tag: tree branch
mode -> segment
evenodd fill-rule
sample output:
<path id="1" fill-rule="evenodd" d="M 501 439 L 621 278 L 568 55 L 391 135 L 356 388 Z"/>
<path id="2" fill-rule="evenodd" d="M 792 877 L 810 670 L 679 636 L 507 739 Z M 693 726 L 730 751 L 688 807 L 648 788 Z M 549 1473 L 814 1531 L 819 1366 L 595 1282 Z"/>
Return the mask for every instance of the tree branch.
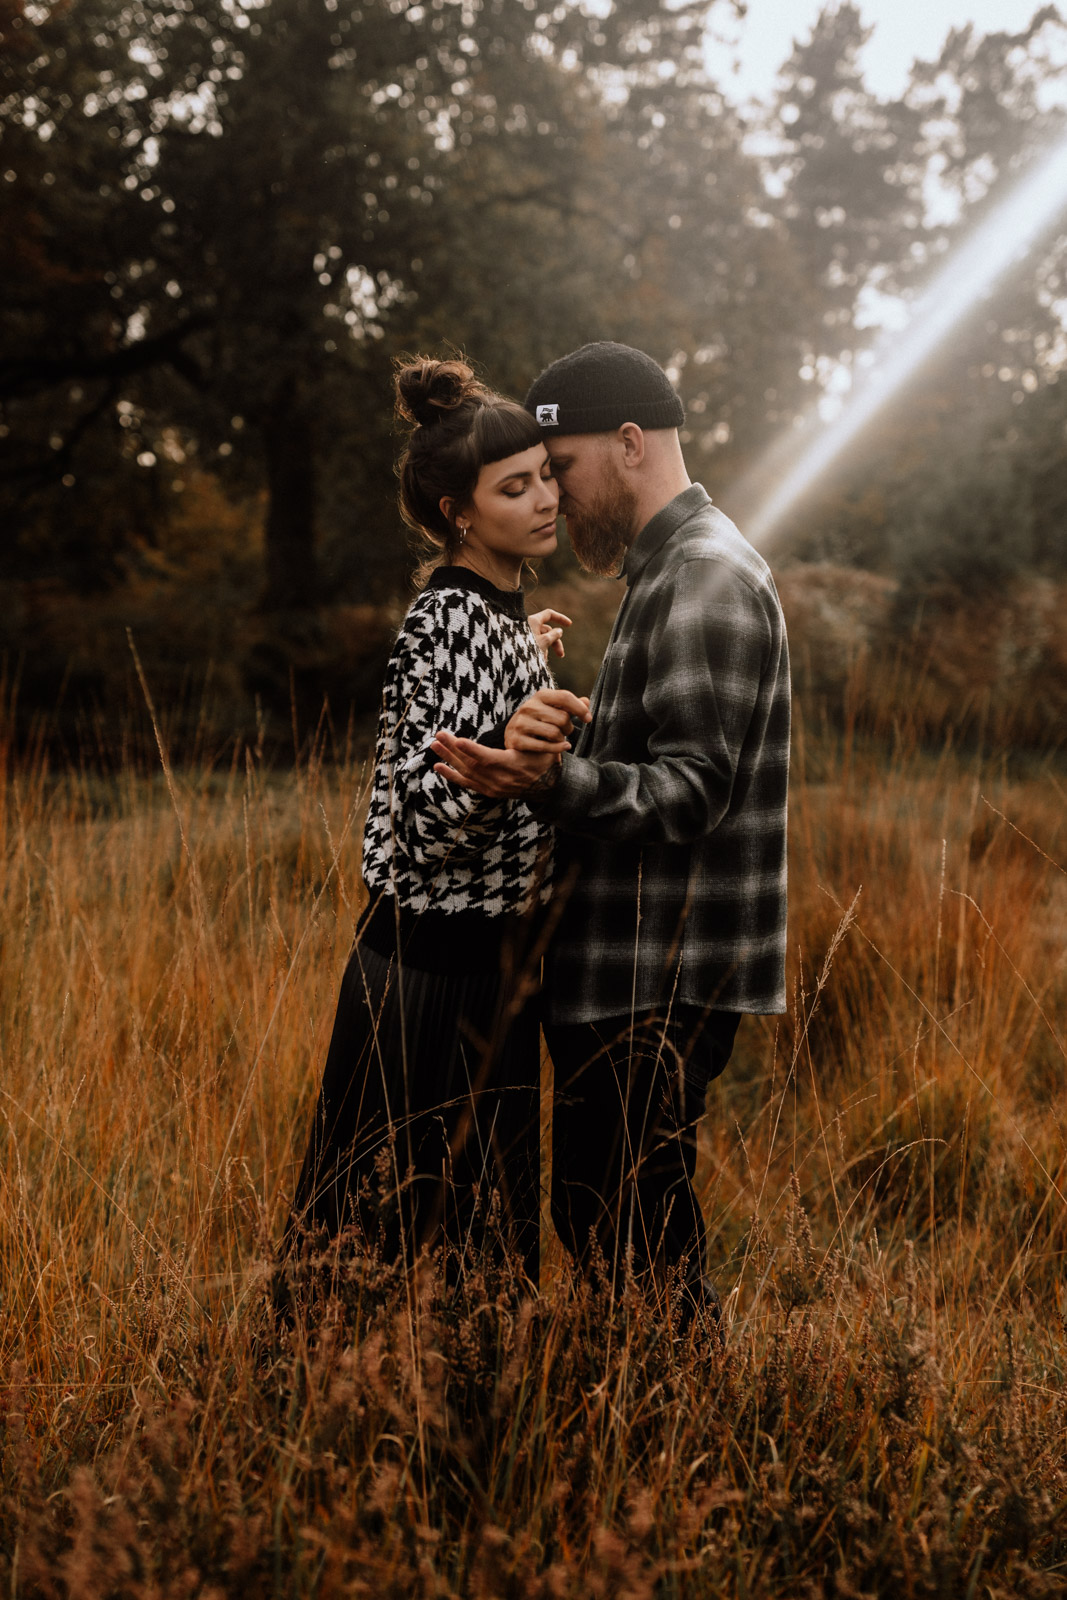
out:
<path id="1" fill-rule="evenodd" d="M 0 360 L 0 398 L 12 399 L 46 390 L 71 379 L 93 379 L 120 380 L 127 375 L 169 363 L 192 383 L 202 387 L 206 380 L 200 368 L 183 348 L 184 342 L 194 334 L 213 326 L 214 318 L 201 313 L 177 327 L 105 354 L 90 354 L 84 351 L 62 356 L 41 356 Z"/>

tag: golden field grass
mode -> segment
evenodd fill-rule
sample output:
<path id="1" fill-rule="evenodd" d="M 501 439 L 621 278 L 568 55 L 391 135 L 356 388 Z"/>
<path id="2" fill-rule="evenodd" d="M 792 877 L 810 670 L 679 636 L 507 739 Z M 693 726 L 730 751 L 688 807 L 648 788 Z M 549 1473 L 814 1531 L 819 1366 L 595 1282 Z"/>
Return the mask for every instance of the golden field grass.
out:
<path id="1" fill-rule="evenodd" d="M 430 1265 L 415 1280 L 354 1260 L 340 1299 L 286 1342 L 272 1339 L 263 1313 L 266 1272 L 302 1148 L 360 896 L 359 837 L 366 768 L 313 742 L 294 771 L 272 771 L 243 747 L 228 761 L 167 773 L 139 762 L 107 776 L 12 765 L 0 790 L 0 1592 L 13 1596 L 219 1600 L 223 1596 L 894 1596 L 1062 1595 L 1067 1585 L 1067 1051 L 1067 828 L 1064 767 L 1031 755 L 1024 766 L 921 747 L 903 724 L 832 733 L 797 723 L 791 869 L 791 1014 L 745 1022 L 731 1067 L 710 1093 L 700 1177 L 727 1326 L 725 1349 L 675 1340 L 665 1319 L 624 1290 L 612 1305 L 572 1284 L 547 1230 L 541 1299 L 521 1302 L 491 1270 L 450 1292 Z"/>

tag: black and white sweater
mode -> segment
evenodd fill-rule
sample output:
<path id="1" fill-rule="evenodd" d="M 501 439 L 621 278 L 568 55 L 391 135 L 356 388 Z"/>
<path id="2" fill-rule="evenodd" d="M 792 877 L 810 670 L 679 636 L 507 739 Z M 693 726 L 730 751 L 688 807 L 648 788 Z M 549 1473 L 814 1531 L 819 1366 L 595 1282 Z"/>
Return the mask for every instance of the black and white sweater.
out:
<path id="1" fill-rule="evenodd" d="M 487 743 L 502 742 L 504 724 L 525 699 L 553 681 L 527 620 L 523 592 L 500 590 L 467 567 L 438 567 L 405 616 L 386 672 L 371 796 L 363 843 L 363 877 L 371 895 L 371 913 L 380 946 L 386 918 L 398 913 L 403 919 L 464 915 L 467 923 L 524 913 L 549 897 L 551 830 L 518 800 L 496 801 L 456 787 L 433 771 L 438 758 L 429 745 L 439 728 Z"/>

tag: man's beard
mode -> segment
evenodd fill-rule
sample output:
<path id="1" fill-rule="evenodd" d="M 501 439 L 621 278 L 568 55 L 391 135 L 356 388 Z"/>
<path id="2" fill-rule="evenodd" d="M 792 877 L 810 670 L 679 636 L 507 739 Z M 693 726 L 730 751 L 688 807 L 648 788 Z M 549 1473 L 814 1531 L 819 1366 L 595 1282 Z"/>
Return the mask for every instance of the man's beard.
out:
<path id="1" fill-rule="evenodd" d="M 616 574 L 635 533 L 637 497 L 616 468 L 611 477 L 595 495 L 584 509 L 575 508 L 565 513 L 568 536 L 577 559 L 584 570 L 594 575 L 609 576 Z"/>

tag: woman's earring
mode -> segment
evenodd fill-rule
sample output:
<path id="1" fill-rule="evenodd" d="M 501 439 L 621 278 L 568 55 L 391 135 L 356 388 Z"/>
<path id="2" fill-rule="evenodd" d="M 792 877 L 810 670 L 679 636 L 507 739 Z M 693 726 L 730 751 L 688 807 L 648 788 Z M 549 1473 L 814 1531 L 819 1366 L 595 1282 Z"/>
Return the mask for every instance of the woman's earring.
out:
<path id="1" fill-rule="evenodd" d="M 466 536 L 467 528 L 467 524 L 459 524 L 459 539 L 458 541 L 461 545 L 464 541 Z"/>

